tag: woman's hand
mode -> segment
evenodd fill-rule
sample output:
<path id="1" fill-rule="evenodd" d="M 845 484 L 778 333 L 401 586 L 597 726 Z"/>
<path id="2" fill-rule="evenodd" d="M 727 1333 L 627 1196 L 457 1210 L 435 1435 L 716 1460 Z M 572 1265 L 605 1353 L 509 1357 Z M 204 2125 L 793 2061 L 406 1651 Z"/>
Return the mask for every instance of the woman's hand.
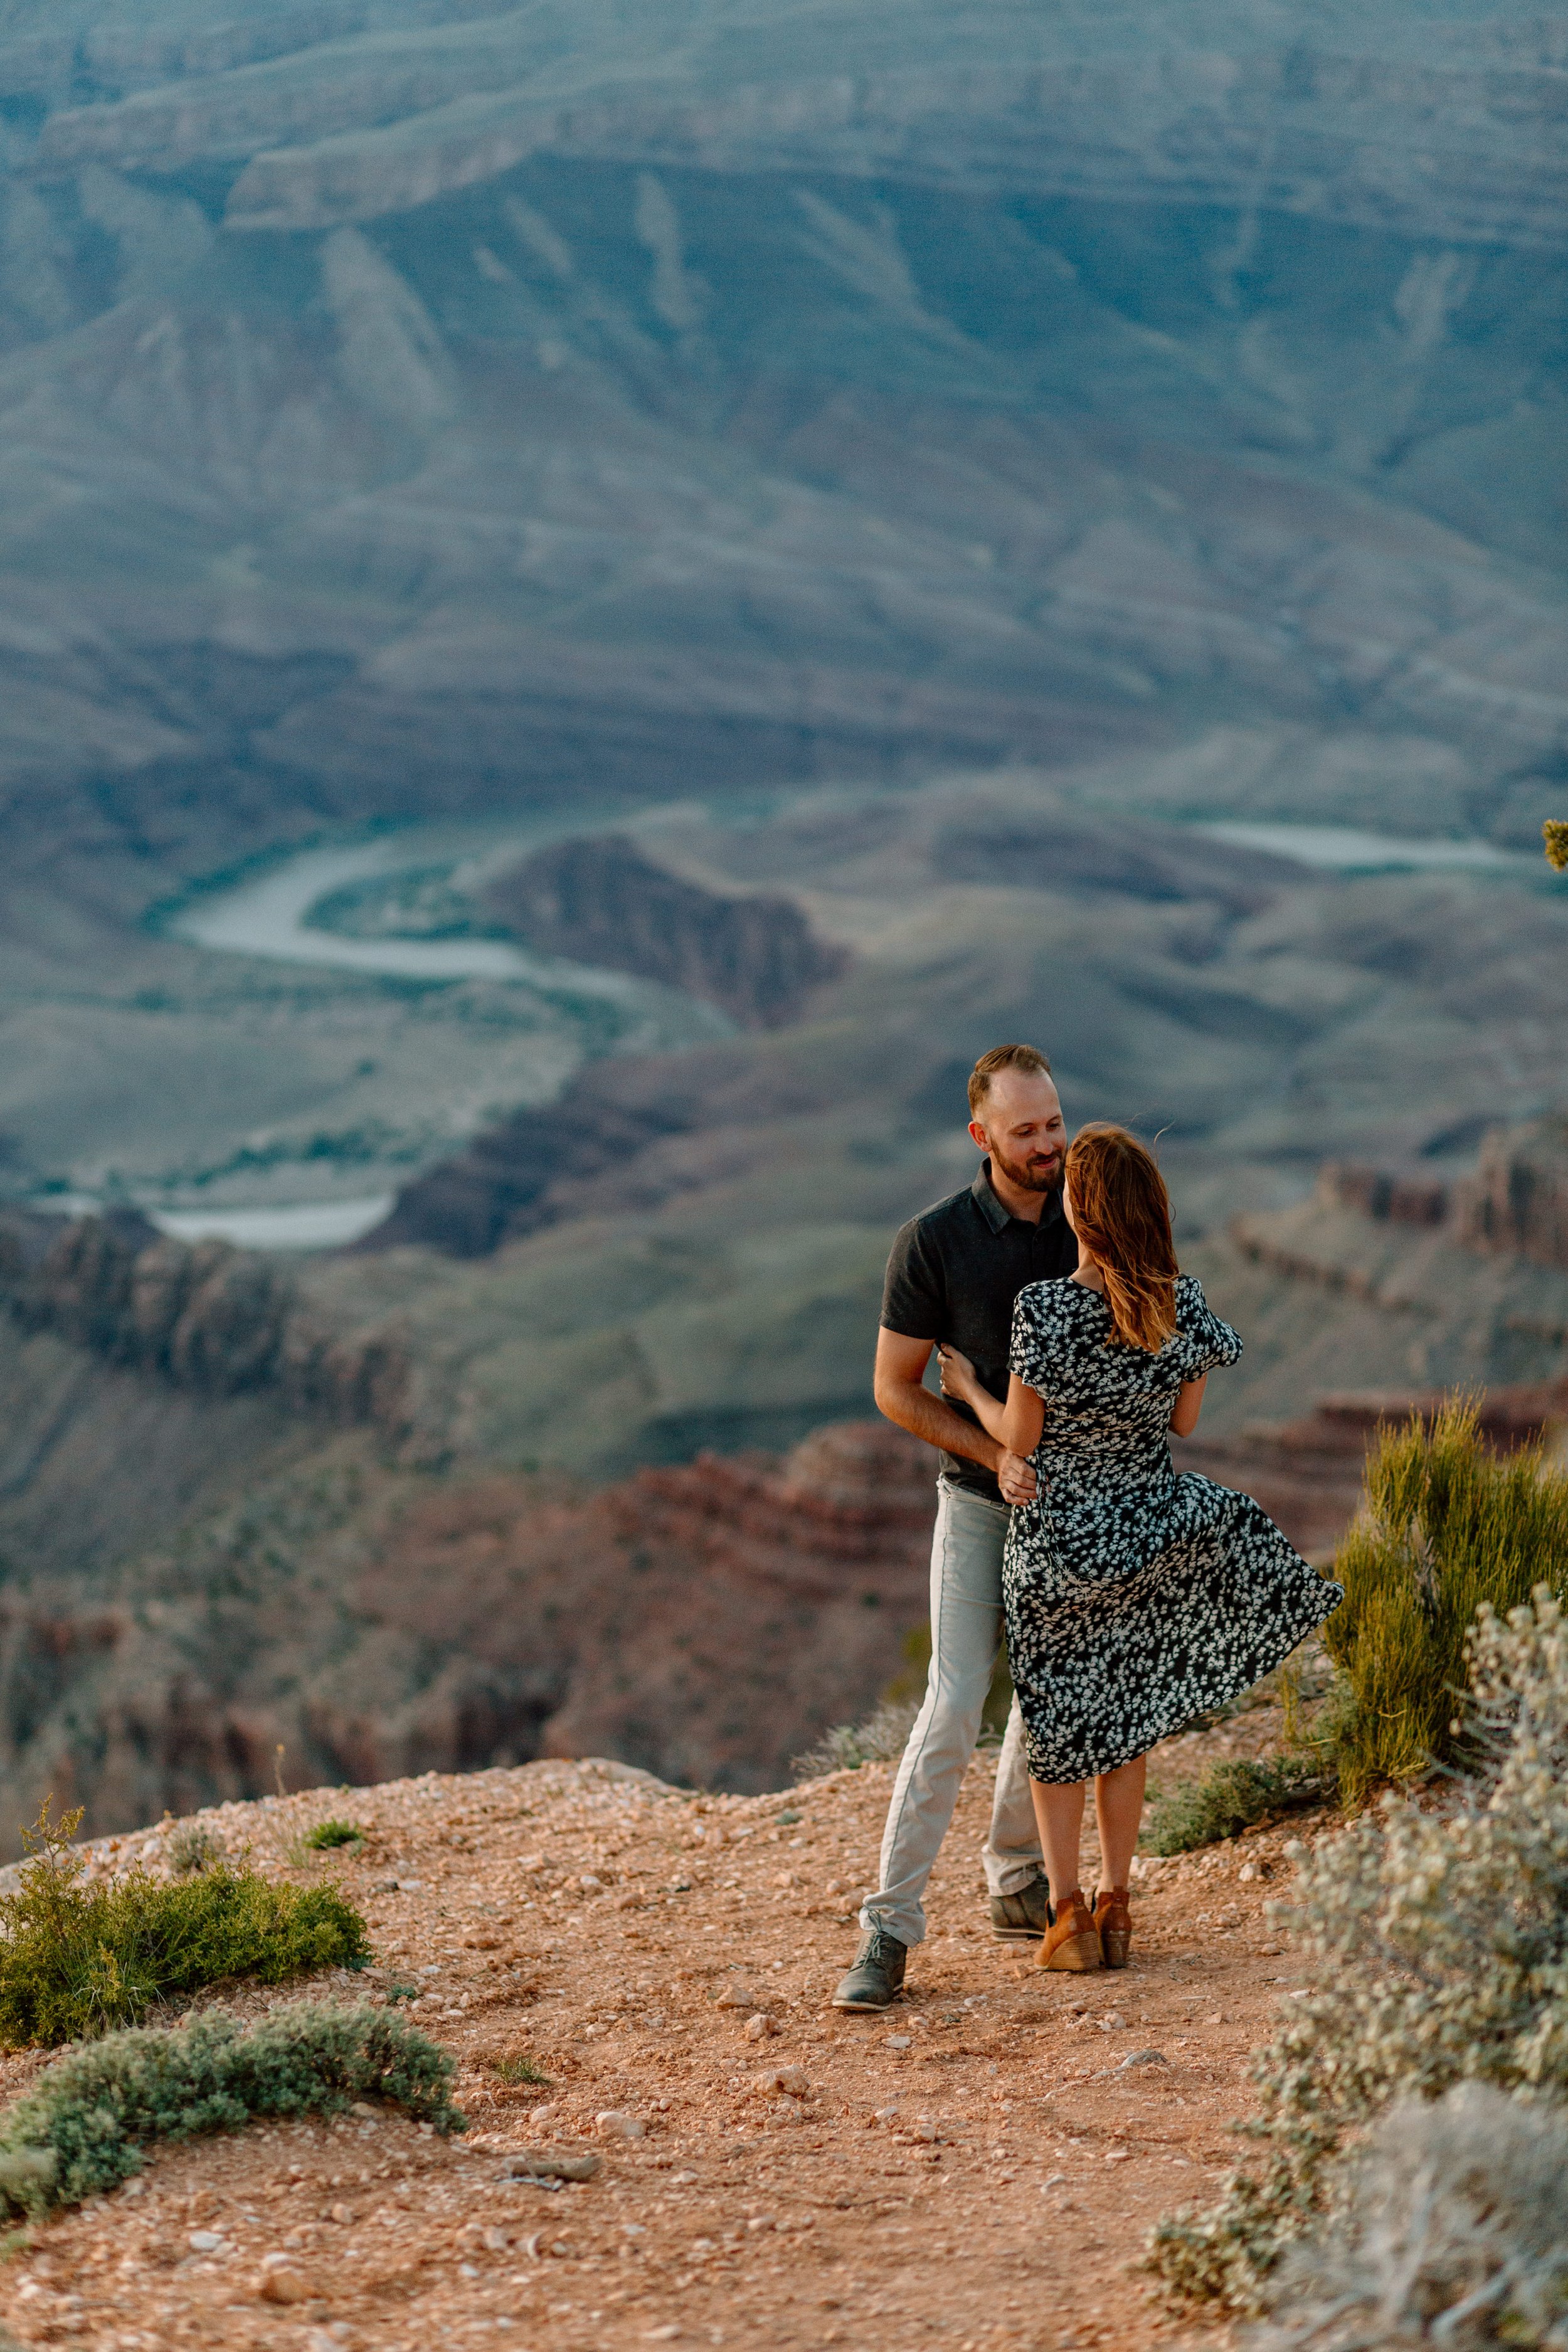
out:
<path id="1" fill-rule="evenodd" d="M 972 1361 L 955 1349 L 943 1345 L 938 1349 L 943 1394 L 968 1402 L 983 1428 L 1010 1454 L 1026 1462 L 1040 1442 L 1046 1410 L 1043 1398 L 1022 1383 L 1016 1373 L 1010 1374 L 1008 1397 L 1005 1402 L 994 1398 L 979 1380 Z"/>

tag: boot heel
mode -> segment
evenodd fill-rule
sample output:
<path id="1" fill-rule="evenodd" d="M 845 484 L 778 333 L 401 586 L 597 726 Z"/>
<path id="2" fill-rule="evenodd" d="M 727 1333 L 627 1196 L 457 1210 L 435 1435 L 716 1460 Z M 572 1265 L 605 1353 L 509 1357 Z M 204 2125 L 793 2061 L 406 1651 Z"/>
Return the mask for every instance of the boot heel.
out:
<path id="1" fill-rule="evenodd" d="M 1044 1969 L 1069 1972 L 1097 1972 L 1104 1964 L 1101 1938 L 1093 1916 L 1084 1900 L 1081 1890 L 1076 1890 L 1055 1906 L 1052 1922 L 1043 1940 L 1037 1965 Z"/>
<path id="2" fill-rule="evenodd" d="M 1106 1965 L 1100 1937 L 1091 1927 L 1088 1932 L 1069 1937 L 1043 1956 L 1040 1965 L 1048 1969 L 1071 1972 L 1096 1972 Z"/>
<path id="3" fill-rule="evenodd" d="M 1131 1938 L 1131 1924 L 1129 1897 L 1126 1889 L 1097 1890 L 1094 1917 L 1100 1934 L 1105 1967 L 1121 1970 L 1128 1966 Z"/>

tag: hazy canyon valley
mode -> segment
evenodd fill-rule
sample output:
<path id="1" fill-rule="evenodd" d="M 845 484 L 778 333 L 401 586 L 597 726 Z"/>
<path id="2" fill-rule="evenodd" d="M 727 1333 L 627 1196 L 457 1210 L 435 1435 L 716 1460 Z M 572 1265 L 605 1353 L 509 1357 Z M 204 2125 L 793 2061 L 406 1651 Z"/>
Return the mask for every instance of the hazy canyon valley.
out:
<path id="1" fill-rule="evenodd" d="M 1541 819 L 1568 813 L 1561 33 L 1507 5 L 1081 7 L 676 5 L 495 8 L 465 0 L 269 0 L 214 17 L 178 0 L 5 0 L 0 244 L 0 1822 L 53 1786 L 106 1829 L 270 1785 L 279 1742 L 294 1785 L 600 1748 L 675 1778 L 754 1790 L 886 1685 L 923 1609 L 924 1462 L 865 1420 L 880 1267 L 893 1226 L 967 1176 L 962 1077 L 984 1045 L 1022 1034 L 1052 1053 L 1068 1110 L 1161 1132 L 1189 1262 L 1248 1339 L 1203 1430 L 1243 1475 L 1340 1494 L 1321 1398 L 1503 1385 L 1548 1420 L 1568 1328 L 1562 1103 L 1568 900 L 1540 858 Z"/>

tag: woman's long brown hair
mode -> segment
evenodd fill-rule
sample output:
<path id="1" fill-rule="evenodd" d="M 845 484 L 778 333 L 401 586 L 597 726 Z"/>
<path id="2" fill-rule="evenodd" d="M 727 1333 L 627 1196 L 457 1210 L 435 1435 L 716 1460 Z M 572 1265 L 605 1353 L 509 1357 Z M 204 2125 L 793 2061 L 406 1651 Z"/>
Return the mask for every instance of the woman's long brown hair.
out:
<path id="1" fill-rule="evenodd" d="M 1150 1351 L 1157 1350 L 1177 1330 L 1174 1284 L 1178 1270 L 1173 1244 L 1169 1198 L 1162 1175 L 1151 1153 L 1129 1131 L 1110 1124 L 1094 1124 L 1082 1129 L 1067 1151 L 1064 1172 L 1077 1232 L 1102 1274 L 1116 1340 Z"/>

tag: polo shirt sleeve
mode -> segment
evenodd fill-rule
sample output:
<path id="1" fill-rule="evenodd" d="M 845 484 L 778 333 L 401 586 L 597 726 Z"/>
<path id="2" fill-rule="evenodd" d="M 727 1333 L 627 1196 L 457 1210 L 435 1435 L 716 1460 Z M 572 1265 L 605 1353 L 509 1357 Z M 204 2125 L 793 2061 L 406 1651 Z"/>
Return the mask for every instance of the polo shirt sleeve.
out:
<path id="1" fill-rule="evenodd" d="M 942 1339 L 948 1328 L 946 1281 L 940 1256 L 917 1218 L 905 1224 L 895 1238 L 887 1266 L 880 1318 L 881 1327 L 895 1334 L 935 1342 Z"/>

